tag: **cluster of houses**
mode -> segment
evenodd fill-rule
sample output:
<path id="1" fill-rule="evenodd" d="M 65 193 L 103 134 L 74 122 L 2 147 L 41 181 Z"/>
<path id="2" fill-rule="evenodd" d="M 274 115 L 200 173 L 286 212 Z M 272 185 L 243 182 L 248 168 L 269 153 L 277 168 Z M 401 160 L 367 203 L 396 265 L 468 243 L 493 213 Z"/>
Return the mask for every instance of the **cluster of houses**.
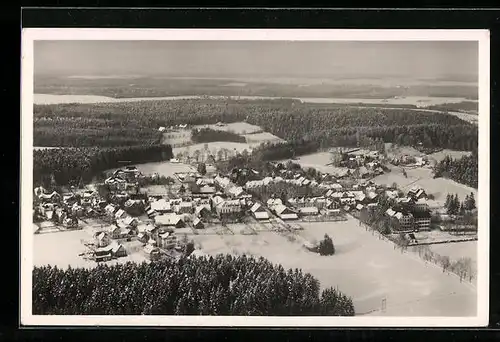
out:
<path id="1" fill-rule="evenodd" d="M 403 155 L 401 156 L 395 157 L 391 159 L 391 163 L 395 165 L 404 165 L 408 167 L 422 167 L 428 164 L 429 162 L 428 158 L 425 156 L 417 156 Z"/>
<path id="2" fill-rule="evenodd" d="M 427 196 L 424 190 L 419 187 L 413 187 L 408 191 L 407 196 L 400 198 L 396 198 L 396 205 L 386 211 L 385 215 L 397 222 L 400 231 L 425 231 L 430 229 L 431 217 L 431 211 L 427 200 Z"/>
<path id="3" fill-rule="evenodd" d="M 33 212 L 35 221 L 51 222 L 55 225 L 69 229 L 73 229 L 78 228 L 78 219 L 84 217 L 90 217 L 95 216 L 101 203 L 96 193 L 92 191 L 86 191 L 78 194 L 72 193 L 60 194 L 56 192 L 47 193 L 43 187 L 37 187 L 34 191 L 36 200 Z"/>

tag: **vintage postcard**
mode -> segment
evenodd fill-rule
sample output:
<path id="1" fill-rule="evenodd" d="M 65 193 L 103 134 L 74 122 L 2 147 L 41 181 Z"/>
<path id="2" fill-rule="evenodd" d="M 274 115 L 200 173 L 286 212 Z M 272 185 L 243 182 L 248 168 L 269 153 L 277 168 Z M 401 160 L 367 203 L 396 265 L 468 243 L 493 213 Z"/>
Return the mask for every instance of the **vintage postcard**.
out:
<path id="1" fill-rule="evenodd" d="M 22 34 L 21 325 L 304 327 L 436 327 L 487 326 L 489 304 L 489 32 L 480 30 L 263 30 L 25 29 Z"/>

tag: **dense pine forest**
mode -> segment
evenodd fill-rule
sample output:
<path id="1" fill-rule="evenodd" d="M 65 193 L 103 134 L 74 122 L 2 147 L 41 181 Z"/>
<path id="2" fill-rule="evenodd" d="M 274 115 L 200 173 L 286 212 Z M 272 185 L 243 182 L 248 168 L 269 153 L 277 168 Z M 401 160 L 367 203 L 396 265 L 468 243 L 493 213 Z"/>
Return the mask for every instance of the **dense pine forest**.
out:
<path id="1" fill-rule="evenodd" d="M 477 126 L 463 121 L 453 115 L 401 109 L 373 108 L 359 108 L 306 104 L 293 100 L 204 100 L 147 101 L 122 103 L 38 105 L 34 107 L 35 125 L 34 146 L 73 146 L 78 139 L 92 143 L 87 132 L 92 131 L 104 138 L 95 140 L 96 146 L 103 139 L 109 144 L 124 145 L 123 140 L 141 140 L 141 134 L 145 134 L 150 142 L 159 140 L 158 127 L 182 124 L 194 125 L 244 121 L 261 127 L 265 130 L 288 141 L 302 141 L 319 145 L 321 147 L 354 145 L 356 141 L 356 136 L 361 134 L 371 138 L 406 145 L 422 144 L 427 147 L 435 147 L 462 150 L 477 150 Z M 64 140 L 64 136 L 72 137 Z M 129 126 L 132 133 L 128 134 Z"/>
<path id="2" fill-rule="evenodd" d="M 463 157 L 459 159 L 454 159 L 448 156 L 434 166 L 434 177 L 442 177 L 449 178 L 458 182 L 472 187 L 478 189 L 478 157 L 476 153 L 471 154 L 473 155 Z"/>
<path id="3" fill-rule="evenodd" d="M 191 138 L 193 142 L 198 143 L 218 142 L 223 141 L 244 143 L 246 142 L 246 138 L 235 133 L 226 131 L 218 130 L 214 130 L 210 128 L 204 128 L 200 129 L 193 129 L 192 132 Z"/>
<path id="4" fill-rule="evenodd" d="M 41 184 L 47 187 L 54 185 L 77 185 L 81 182 L 88 182 L 97 174 L 106 170 L 123 166 L 127 164 L 131 164 L 156 161 L 168 160 L 173 157 L 171 145 L 145 145 L 141 146 L 120 147 L 106 148 L 69 148 L 33 150 L 33 167 L 34 185 Z"/>
<path id="5" fill-rule="evenodd" d="M 281 266 L 277 266 L 262 258 L 256 259 L 244 256 L 220 255 L 216 257 L 200 258 L 185 258 L 177 262 L 166 260 L 143 264 L 128 263 L 114 266 L 100 265 L 93 269 L 71 268 L 64 270 L 49 266 L 45 267 L 35 267 L 33 271 L 33 313 L 39 315 L 55 314 L 60 315 L 234 315 L 277 315 L 281 316 L 294 315 L 310 316 L 314 315 L 343 316 L 354 316 L 353 300 L 331 287 L 320 292 L 320 282 L 311 275 L 300 270 L 286 270 Z"/>

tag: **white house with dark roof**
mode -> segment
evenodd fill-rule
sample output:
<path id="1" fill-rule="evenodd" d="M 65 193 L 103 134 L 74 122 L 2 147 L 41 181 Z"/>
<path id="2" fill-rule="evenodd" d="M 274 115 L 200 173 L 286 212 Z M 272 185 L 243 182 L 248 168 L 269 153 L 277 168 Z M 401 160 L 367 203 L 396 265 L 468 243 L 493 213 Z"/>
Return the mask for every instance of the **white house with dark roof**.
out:
<path id="1" fill-rule="evenodd" d="M 180 216 L 176 214 L 170 213 L 168 214 L 163 214 L 155 216 L 154 219 L 155 225 L 158 227 L 171 227 L 180 228 L 185 226 L 184 222 Z"/>
<path id="2" fill-rule="evenodd" d="M 156 212 L 161 214 L 165 213 L 169 213 L 173 212 L 173 210 L 170 201 L 168 201 L 165 199 L 161 199 L 156 201 L 151 202 L 150 207 L 150 209 Z"/>
<path id="3" fill-rule="evenodd" d="M 294 211 L 287 207 L 281 204 L 273 207 L 273 210 L 280 219 L 285 220 L 292 220 L 299 219 L 297 215 Z"/>
<path id="4" fill-rule="evenodd" d="M 250 211 L 251 211 L 253 216 L 258 220 L 268 220 L 269 218 L 269 214 L 264 206 L 260 203 L 257 202 L 251 207 Z"/>

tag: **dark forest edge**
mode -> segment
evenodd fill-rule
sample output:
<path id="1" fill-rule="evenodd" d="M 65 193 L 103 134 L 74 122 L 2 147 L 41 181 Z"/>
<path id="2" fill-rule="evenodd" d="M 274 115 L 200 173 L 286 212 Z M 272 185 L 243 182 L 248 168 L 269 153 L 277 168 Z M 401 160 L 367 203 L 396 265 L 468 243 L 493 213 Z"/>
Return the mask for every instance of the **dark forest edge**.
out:
<path id="1" fill-rule="evenodd" d="M 56 185 L 70 185 L 77 186 L 91 181 L 97 175 L 107 170 L 114 168 L 122 167 L 129 164 L 134 164 L 167 160 L 171 159 L 173 155 L 171 145 L 143 145 L 139 146 L 104 148 L 95 147 L 91 148 L 53 149 L 33 150 L 33 168 L 34 184 L 39 184 L 49 187 Z"/>
<path id="2" fill-rule="evenodd" d="M 201 315 L 247 315 L 288 316 L 292 315 L 305 316 L 355 316 L 353 300 L 334 288 L 327 288 L 320 292 L 320 282 L 310 274 L 297 269 L 286 270 L 280 265 L 274 265 L 266 259 L 242 256 L 219 255 L 215 257 L 183 258 L 177 262 L 166 260 L 140 264 L 130 263 L 110 266 L 100 265 L 93 269 L 77 268 L 60 269 L 50 266 L 34 268 L 32 293 L 33 297 L 33 313 L 39 315 Z"/>
<path id="3" fill-rule="evenodd" d="M 464 184 L 477 189 L 478 187 L 478 157 L 476 152 L 469 156 L 464 156 L 459 159 L 454 159 L 449 156 L 447 156 L 434 166 L 434 178 L 442 177 L 451 179 L 459 183 Z"/>

